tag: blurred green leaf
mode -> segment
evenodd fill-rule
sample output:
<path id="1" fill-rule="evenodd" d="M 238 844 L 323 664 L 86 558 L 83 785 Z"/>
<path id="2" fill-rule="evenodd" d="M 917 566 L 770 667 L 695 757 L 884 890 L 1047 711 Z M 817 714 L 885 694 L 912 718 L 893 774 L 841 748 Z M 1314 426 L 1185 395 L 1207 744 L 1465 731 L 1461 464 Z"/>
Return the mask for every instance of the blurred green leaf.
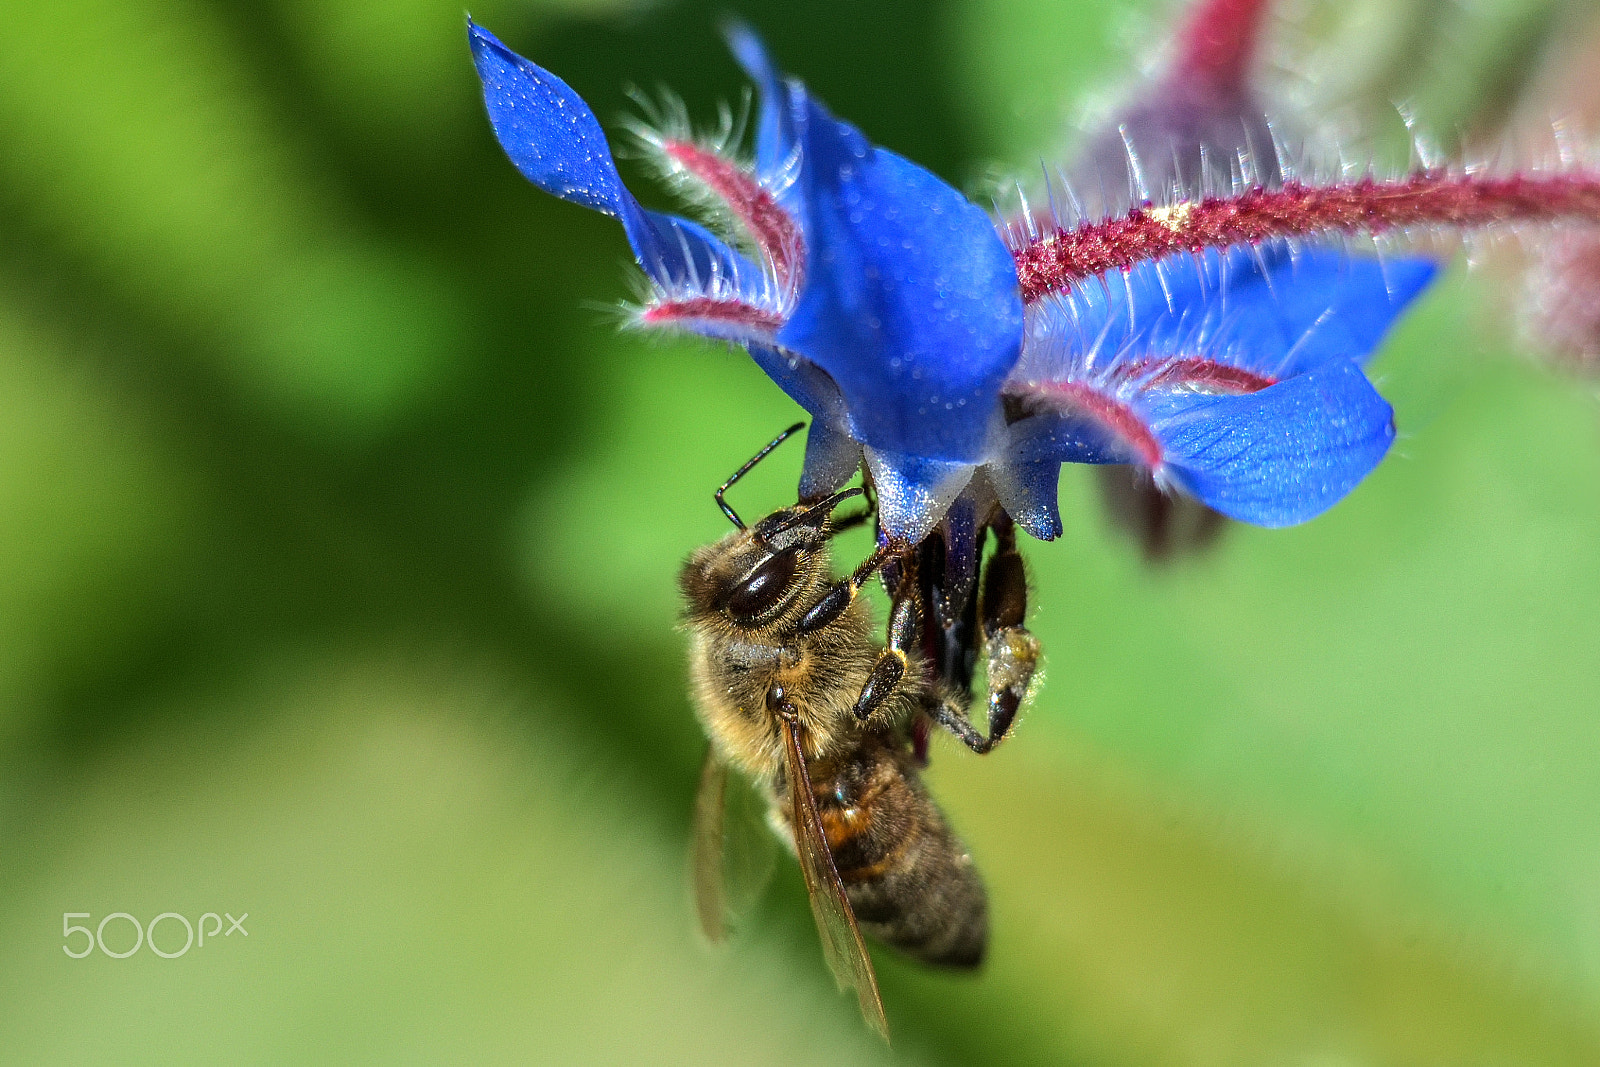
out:
<path id="1" fill-rule="evenodd" d="M 693 937 L 685 850 L 635 813 L 646 801 L 608 775 L 605 758 L 543 713 L 510 705 L 492 673 L 467 663 L 435 668 L 357 653 L 344 663 L 280 663 L 274 683 L 213 695 L 218 721 L 186 731 L 154 730 L 42 796 L 51 814 L 8 829 L 7 865 L 0 875 L 0 1021 L 13 1062 L 453 1062 L 872 1063 L 888 1058 L 857 1019 L 854 1002 L 834 995 L 816 946 L 743 945 L 737 955 L 714 953 Z M 126 959 L 68 957 L 61 951 L 62 913 L 88 909 L 95 918 L 123 910 L 146 923 L 161 912 L 249 914 L 245 929 L 167 960 L 143 950 Z M 160 928 L 166 951 L 177 951 L 182 935 L 171 919 Z M 242 711 L 259 726 L 229 726 Z"/>
<path id="2" fill-rule="evenodd" d="M 206 533 L 194 486 L 159 431 L 137 408 L 61 350 L 61 342 L 0 298 L 0 481 L 0 746 L 45 716 L 58 685 L 125 654 L 155 617 L 166 615 L 170 576 Z"/>
<path id="3" fill-rule="evenodd" d="M 0 41 L 0 125 L 7 130 L 8 151 L 0 156 L 0 188 L 94 271 L 153 313 L 213 343 L 222 367 L 255 402 L 285 409 L 320 431 L 360 432 L 414 401 L 445 369 L 451 325 L 460 298 L 432 265 L 375 239 L 303 153 L 262 92 L 257 73 L 241 63 L 240 43 L 216 12 L 184 0 L 70 0 L 15 10 Z"/>

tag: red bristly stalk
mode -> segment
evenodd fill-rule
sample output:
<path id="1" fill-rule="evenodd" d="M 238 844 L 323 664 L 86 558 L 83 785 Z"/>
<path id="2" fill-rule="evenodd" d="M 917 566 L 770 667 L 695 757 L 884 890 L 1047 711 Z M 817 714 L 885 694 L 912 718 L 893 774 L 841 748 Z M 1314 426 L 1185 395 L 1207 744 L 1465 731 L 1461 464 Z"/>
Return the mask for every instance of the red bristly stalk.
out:
<path id="1" fill-rule="evenodd" d="M 1261 34 L 1261 25 L 1271 0 L 1201 0 L 1177 34 L 1178 49 L 1170 70 L 1169 79 L 1192 86 L 1200 83 L 1217 94 L 1241 92 L 1246 84 L 1250 65 Z"/>
<path id="2" fill-rule="evenodd" d="M 661 149 L 669 159 L 702 182 L 711 193 L 720 199 L 746 229 L 770 260 L 780 283 L 788 283 L 797 268 L 794 260 L 800 246 L 793 220 L 778 204 L 772 194 L 741 168 L 714 152 L 692 142 L 668 139 L 661 142 Z"/>
<path id="3" fill-rule="evenodd" d="M 783 325 L 783 315 L 744 301 L 709 297 L 691 297 L 684 299 L 668 299 L 659 301 L 640 311 L 639 321 L 645 325 L 658 326 L 681 325 L 695 321 L 757 333 L 775 334 Z"/>
<path id="4" fill-rule="evenodd" d="M 1316 186 L 1288 180 L 1279 188 L 1256 187 L 1232 196 L 1207 198 L 1159 208 L 1144 206 L 1119 217 L 1083 225 L 1036 240 L 1014 252 L 1024 300 L 1031 302 L 1053 292 L 1065 292 L 1084 280 L 1114 269 L 1129 270 L 1137 264 L 1171 254 L 1324 234 L 1377 233 L 1412 226 L 1437 226 L 1457 230 L 1481 228 L 1495 223 L 1600 222 L 1600 176 L 1586 173 L 1492 178 L 1430 171 L 1395 180 L 1362 179 L 1356 182 Z"/>

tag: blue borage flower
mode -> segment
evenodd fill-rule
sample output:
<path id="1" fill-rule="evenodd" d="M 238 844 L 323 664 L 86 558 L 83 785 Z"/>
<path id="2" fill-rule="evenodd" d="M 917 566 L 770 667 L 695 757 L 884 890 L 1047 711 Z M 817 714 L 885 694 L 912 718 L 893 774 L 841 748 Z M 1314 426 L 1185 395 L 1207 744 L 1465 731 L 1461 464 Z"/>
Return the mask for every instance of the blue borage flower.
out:
<path id="1" fill-rule="evenodd" d="M 753 161 L 738 163 L 713 146 L 659 131 L 644 138 L 668 171 L 702 188 L 737 224 L 738 236 L 725 240 L 690 220 L 646 211 L 624 187 L 596 117 L 567 85 L 469 22 L 470 40 L 494 131 L 518 170 L 547 192 L 619 218 L 652 287 L 638 322 L 739 342 L 786 392 L 813 415 L 800 494 L 815 498 L 841 486 L 866 463 L 878 494 L 882 530 L 892 539 L 915 544 L 941 524 L 957 578 L 970 570 L 974 536 L 1000 507 L 1038 538 L 1060 534 L 1056 484 L 1061 462 L 1134 463 L 1150 469 L 1159 482 L 1243 521 L 1277 527 L 1307 520 L 1342 498 L 1381 459 L 1393 438 L 1392 413 L 1358 368 L 1402 308 L 1425 286 L 1434 268 L 1424 261 L 1381 262 L 1332 247 L 1278 245 L 1169 257 L 1024 306 L 1003 228 L 949 185 L 837 120 L 794 79 L 781 79 L 754 35 L 735 27 L 731 47 L 761 93 Z"/>
<path id="2" fill-rule="evenodd" d="M 1014 518 L 1034 535 L 1048 540 L 1060 530 L 1053 485 L 1060 462 L 1131 463 L 1146 468 L 1165 486 L 1188 493 L 1233 518 L 1263 526 L 1288 526 L 1315 517 L 1349 492 L 1382 458 L 1393 439 L 1392 411 L 1359 369 L 1401 309 L 1429 283 L 1437 268 L 1427 260 L 1382 261 L 1338 250 L 1277 244 L 1165 258 L 1103 277 L 1103 284 L 1045 298 L 1031 307 L 1023 356 L 1002 390 L 1010 414 L 1007 455 L 997 475 L 1028 483 L 1000 494 Z"/>

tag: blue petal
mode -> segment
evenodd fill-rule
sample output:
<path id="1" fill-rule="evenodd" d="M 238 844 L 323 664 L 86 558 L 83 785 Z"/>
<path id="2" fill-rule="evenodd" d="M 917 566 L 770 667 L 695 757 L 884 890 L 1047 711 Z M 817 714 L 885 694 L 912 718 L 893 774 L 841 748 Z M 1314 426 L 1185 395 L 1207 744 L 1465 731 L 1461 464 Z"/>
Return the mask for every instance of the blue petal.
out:
<path id="1" fill-rule="evenodd" d="M 491 123 L 504 150 L 519 171 L 535 185 L 556 196 L 618 218 L 640 263 L 656 282 L 671 290 L 689 288 L 703 292 L 719 288 L 759 301 L 764 294 L 764 274 L 758 267 L 700 226 L 685 219 L 644 210 L 621 181 L 607 141 L 590 107 L 562 80 L 513 52 L 488 31 L 468 20 L 469 39 Z"/>
<path id="2" fill-rule="evenodd" d="M 817 424 L 825 424 L 842 431 L 845 420 L 843 402 L 836 385 L 826 375 L 807 361 L 760 342 L 751 341 L 744 344 L 756 364 L 793 400 L 813 416 Z"/>
<path id="3" fill-rule="evenodd" d="M 1337 359 L 1367 360 L 1393 322 L 1437 274 L 1437 265 L 1427 258 L 1381 259 L 1329 247 L 1292 249 L 1279 242 L 1252 249 L 1209 250 L 1198 257 L 1184 253 L 1139 266 L 1125 276 L 1110 275 L 1104 287 L 1087 285 L 1066 301 L 1044 306 L 1037 330 L 1059 330 L 1070 320 L 1076 346 L 1130 359 L 1165 354 L 1201 355 L 1280 379 Z"/>
<path id="4" fill-rule="evenodd" d="M 1002 383 L 1020 353 L 1023 313 L 1013 260 L 987 215 L 934 175 L 888 151 L 871 146 L 859 132 L 811 101 L 803 130 L 805 169 L 801 177 L 808 215 L 805 289 L 778 342 L 815 362 L 834 378 L 846 398 L 853 435 L 869 446 L 941 461 L 972 462 L 981 458 Z"/>
<path id="5" fill-rule="evenodd" d="M 563 81 L 511 51 L 493 35 L 469 20 L 469 38 L 489 115 L 498 138 L 517 169 L 533 183 L 556 196 L 615 216 L 627 211 L 632 198 L 623 187 L 605 137 L 591 110 Z"/>
<path id="6" fill-rule="evenodd" d="M 729 46 L 740 65 L 758 88 L 760 101 L 755 141 L 755 164 L 758 173 L 764 176 L 775 174 L 789 161 L 798 142 L 796 122 L 804 119 L 806 93 L 797 83 L 786 82 L 778 72 L 758 35 L 745 23 L 735 20 L 727 24 L 725 31 Z"/>
<path id="7" fill-rule="evenodd" d="M 838 490 L 860 470 L 862 462 L 862 450 L 860 444 L 819 417 L 813 423 L 808 433 L 805 457 L 799 488 L 799 497 L 804 500 L 818 499 Z"/>
<path id="8" fill-rule="evenodd" d="M 1337 361 L 1250 395 L 1169 397 L 1154 414 L 1149 426 L 1164 448 L 1164 476 L 1201 501 L 1232 518 L 1262 526 L 1279 527 L 1303 522 L 1325 511 L 1355 487 L 1385 455 L 1394 437 L 1392 411 L 1353 361 Z"/>
<path id="9" fill-rule="evenodd" d="M 1063 420 L 1052 414 L 1041 414 L 1010 425 L 1011 444 L 1005 457 L 986 466 L 986 473 L 1005 512 L 1032 536 L 1045 541 L 1053 540 L 1061 534 L 1063 528 L 1058 505 L 1058 488 L 1061 460 L 1057 454 L 1055 432 Z M 1071 451 L 1070 445 L 1059 451 Z"/>
<path id="10" fill-rule="evenodd" d="M 879 524 L 889 537 L 910 544 L 919 543 L 936 527 L 952 503 L 971 480 L 975 467 L 967 463 L 931 460 L 919 455 L 878 451 L 869 446 L 863 450 L 877 496 Z"/>

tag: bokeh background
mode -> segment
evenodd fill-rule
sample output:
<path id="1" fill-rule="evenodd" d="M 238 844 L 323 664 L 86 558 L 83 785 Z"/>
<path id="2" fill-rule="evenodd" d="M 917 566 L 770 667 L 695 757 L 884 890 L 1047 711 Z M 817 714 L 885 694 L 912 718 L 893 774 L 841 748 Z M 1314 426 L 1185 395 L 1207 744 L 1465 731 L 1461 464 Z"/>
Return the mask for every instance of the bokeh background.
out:
<path id="1" fill-rule="evenodd" d="M 1293 531 L 1233 530 L 1205 557 L 1153 570 L 1107 524 L 1088 471 L 1063 475 L 1064 537 L 1026 546 L 1048 676 L 1013 742 L 984 760 L 943 744 L 929 778 L 989 879 L 994 923 L 991 963 L 977 979 L 929 973 L 877 954 L 895 1046 L 885 1051 L 831 987 L 792 864 L 728 951 L 698 943 L 686 888 L 689 808 L 704 744 L 687 705 L 673 578 L 683 555 L 726 530 L 709 491 L 797 411 L 742 355 L 703 342 L 650 340 L 616 328 L 631 282 L 619 227 L 526 186 L 501 155 L 483 116 L 458 5 L 440 0 L 58 0 L 9 7 L 0 37 L 0 1062 L 265 1062 L 1357 1064 L 1591 1064 L 1600 1061 L 1600 410 L 1593 381 L 1541 365 L 1504 315 L 1506 275 L 1457 267 L 1406 321 L 1374 365 L 1404 435 L 1377 474 L 1325 517 Z M 1171 11 L 1134 0 L 752 0 L 735 6 L 842 117 L 970 191 L 1059 155 L 1078 116 L 1132 83 Z M 1398 99 L 1447 143 L 1496 147 L 1554 42 L 1575 40 L 1595 9 L 1540 0 L 1298 0 L 1273 34 L 1274 84 L 1311 114 L 1372 119 L 1354 153 L 1394 151 Z M 472 15 L 572 83 L 607 121 L 629 110 L 623 87 L 672 85 L 706 123 L 743 85 L 714 32 L 722 4 L 599 0 L 483 0 Z M 248 929 L 173 958 L 63 954 L 62 914 L 228 912 Z M 737 491 L 746 513 L 787 502 L 801 456 L 780 452 Z M 120 920 L 104 930 L 113 951 L 133 941 Z"/>

